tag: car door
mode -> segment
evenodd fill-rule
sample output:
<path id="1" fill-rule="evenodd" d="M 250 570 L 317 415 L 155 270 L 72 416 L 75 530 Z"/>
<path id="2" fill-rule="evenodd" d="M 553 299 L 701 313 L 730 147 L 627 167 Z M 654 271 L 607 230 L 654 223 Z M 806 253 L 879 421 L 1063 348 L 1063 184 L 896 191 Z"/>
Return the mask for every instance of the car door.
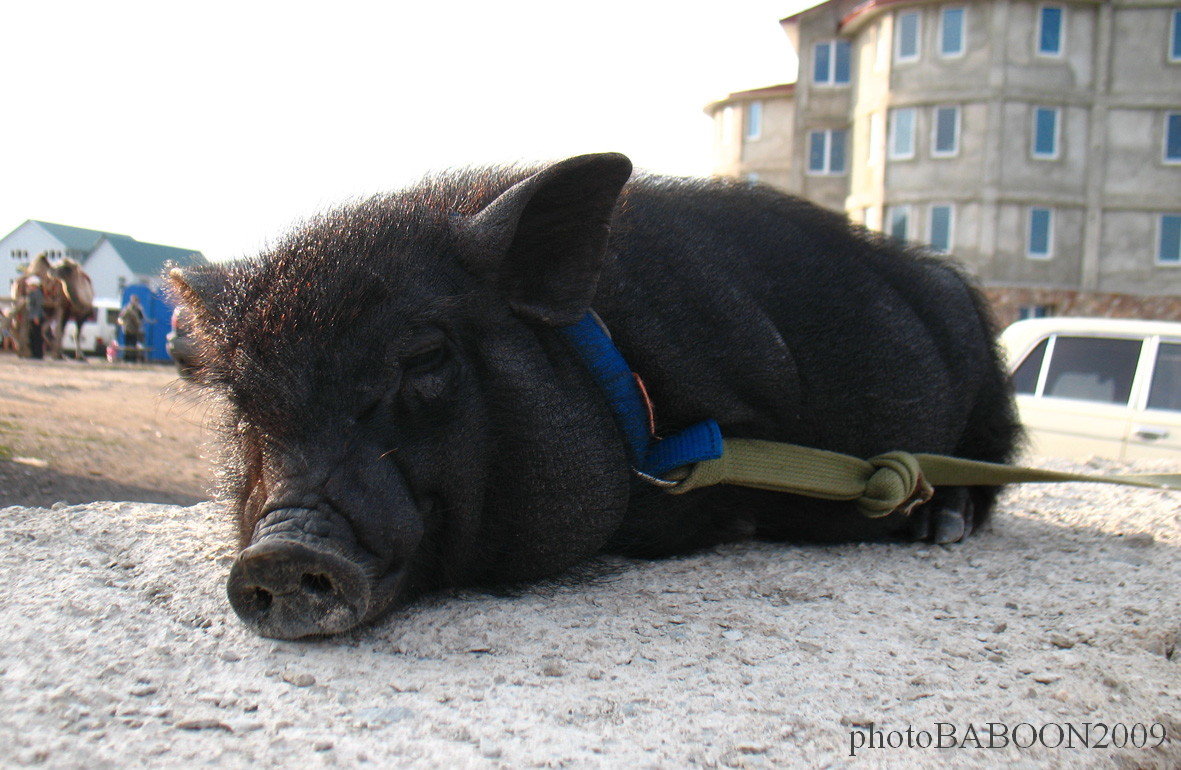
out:
<path id="1" fill-rule="evenodd" d="M 1021 419 L 1026 428 L 1032 454 L 1065 457 L 1077 457 L 1095 455 L 1117 459 L 1122 457 L 1133 414 L 1131 401 L 1143 346 L 1142 338 L 1095 336 L 1080 334 L 1055 334 L 1041 341 L 1014 371 L 1013 378 Z"/>
<path id="2" fill-rule="evenodd" d="M 1131 418 L 1125 455 L 1126 459 L 1181 459 L 1181 339 L 1155 338 L 1148 342 L 1145 353 L 1153 363 L 1147 375 L 1148 386 Z"/>

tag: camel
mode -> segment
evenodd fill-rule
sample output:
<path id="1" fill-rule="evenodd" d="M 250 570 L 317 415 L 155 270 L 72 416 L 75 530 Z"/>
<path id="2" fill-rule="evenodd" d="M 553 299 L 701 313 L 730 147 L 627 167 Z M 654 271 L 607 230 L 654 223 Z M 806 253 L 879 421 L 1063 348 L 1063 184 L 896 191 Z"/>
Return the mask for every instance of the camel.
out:
<path id="1" fill-rule="evenodd" d="M 45 350 L 47 357 L 62 359 L 65 326 L 68 321 L 74 321 L 74 346 L 76 359 L 85 360 L 81 348 L 81 327 L 93 311 L 94 292 L 91 280 L 76 260 L 67 257 L 55 265 L 51 265 L 46 253 L 38 255 L 26 269 L 25 275 L 13 284 L 12 293 L 15 319 L 14 330 L 20 355 L 28 355 L 27 323 L 24 311 L 28 276 L 39 276 L 44 297 L 44 314 L 43 328 L 46 341 Z"/>

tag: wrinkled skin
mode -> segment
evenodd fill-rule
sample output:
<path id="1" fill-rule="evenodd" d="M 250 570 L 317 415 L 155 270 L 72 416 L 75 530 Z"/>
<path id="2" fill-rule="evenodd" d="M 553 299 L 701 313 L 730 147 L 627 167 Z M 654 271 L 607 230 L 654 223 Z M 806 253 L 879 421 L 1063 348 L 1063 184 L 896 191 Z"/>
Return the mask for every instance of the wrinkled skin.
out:
<path id="1" fill-rule="evenodd" d="M 656 404 L 659 434 L 713 417 L 728 436 L 792 441 L 867 457 L 893 449 L 950 453 L 990 461 L 1007 460 L 1017 436 L 1012 406 L 979 297 L 954 269 L 850 229 L 841 218 L 765 188 L 644 178 L 627 185 L 631 162 L 618 154 L 577 157 L 536 171 L 474 171 L 338 211 L 310 224 L 257 261 L 171 273 L 172 290 L 192 311 L 204 362 L 195 379 L 225 397 L 227 433 L 224 491 L 238 523 L 241 548 L 227 584 L 231 602 L 245 622 L 266 636 L 289 638 L 341 632 L 437 586 L 524 580 L 555 574 L 601 549 L 655 557 L 737 537 L 839 540 L 897 536 L 957 541 L 988 515 L 995 489 L 946 489 L 914 515 L 865 520 L 847 505 L 723 486 L 670 497 L 631 478 L 624 446 L 604 398 L 558 331 L 592 308 L 605 320 L 627 360 L 644 378 Z"/>

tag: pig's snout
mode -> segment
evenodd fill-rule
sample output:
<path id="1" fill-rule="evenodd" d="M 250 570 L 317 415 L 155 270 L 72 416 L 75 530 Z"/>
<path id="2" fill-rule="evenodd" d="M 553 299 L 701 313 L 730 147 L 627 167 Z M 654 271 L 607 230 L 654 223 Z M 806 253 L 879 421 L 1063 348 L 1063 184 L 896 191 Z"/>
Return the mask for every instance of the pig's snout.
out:
<path id="1" fill-rule="evenodd" d="M 261 522 L 251 545 L 239 554 L 231 569 L 227 590 L 232 607 L 245 623 L 263 636 L 285 639 L 342 632 L 360 623 L 370 610 L 372 599 L 372 581 L 365 568 L 367 560 L 346 533 L 348 525 L 329 514 L 304 509 L 281 509 L 271 513 Z"/>

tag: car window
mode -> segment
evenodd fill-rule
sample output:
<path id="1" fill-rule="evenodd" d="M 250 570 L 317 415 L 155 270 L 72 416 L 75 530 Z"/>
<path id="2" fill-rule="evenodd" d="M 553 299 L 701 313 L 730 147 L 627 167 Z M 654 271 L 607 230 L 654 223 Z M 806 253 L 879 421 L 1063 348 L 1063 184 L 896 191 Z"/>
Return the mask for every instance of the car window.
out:
<path id="1" fill-rule="evenodd" d="M 1026 357 L 1016 369 L 1012 376 L 1012 382 L 1016 393 L 1023 394 L 1035 394 L 1047 346 L 1048 340 L 1043 339 Z"/>
<path id="2" fill-rule="evenodd" d="M 1058 336 L 1055 341 L 1043 396 L 1075 399 L 1116 404 L 1127 404 L 1142 346 L 1142 340 Z"/>
<path id="3" fill-rule="evenodd" d="M 1181 411 L 1181 343 L 1162 342 L 1159 346 L 1147 403 L 1148 408 L 1177 411 Z"/>

